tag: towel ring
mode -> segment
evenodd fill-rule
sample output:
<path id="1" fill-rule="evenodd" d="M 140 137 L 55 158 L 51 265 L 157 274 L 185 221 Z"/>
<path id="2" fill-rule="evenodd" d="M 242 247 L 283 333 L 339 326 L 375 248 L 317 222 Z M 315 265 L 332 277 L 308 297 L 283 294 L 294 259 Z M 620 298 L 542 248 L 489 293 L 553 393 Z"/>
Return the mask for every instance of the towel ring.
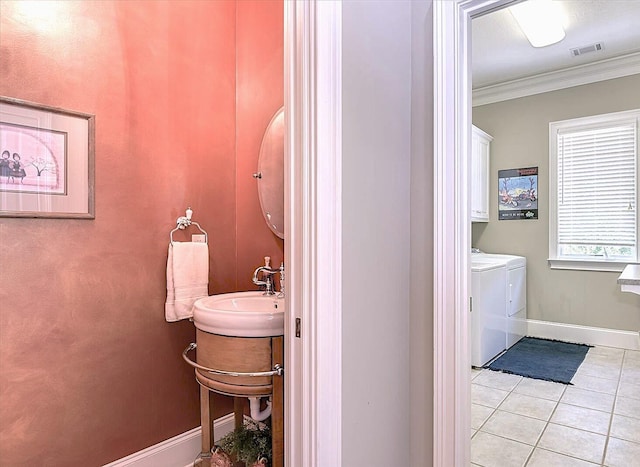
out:
<path id="1" fill-rule="evenodd" d="M 205 243 L 208 243 L 208 235 L 206 231 L 196 222 L 191 220 L 192 214 L 193 212 L 189 206 L 186 211 L 186 216 L 180 217 L 177 220 L 177 225 L 174 229 L 170 231 L 170 242 L 174 243 L 173 237 L 173 233 L 179 230 L 183 230 L 187 227 L 191 225 L 195 225 L 205 236 Z"/>

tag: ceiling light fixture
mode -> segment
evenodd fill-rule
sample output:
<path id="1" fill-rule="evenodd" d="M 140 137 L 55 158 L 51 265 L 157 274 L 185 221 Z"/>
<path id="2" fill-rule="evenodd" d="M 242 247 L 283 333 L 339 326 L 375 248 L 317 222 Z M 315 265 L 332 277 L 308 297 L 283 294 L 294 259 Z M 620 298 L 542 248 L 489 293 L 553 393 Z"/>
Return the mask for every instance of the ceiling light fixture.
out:
<path id="1" fill-rule="evenodd" d="M 565 36 L 565 32 L 562 25 L 561 16 L 558 6 L 550 0 L 528 0 L 513 6 L 508 9 L 516 20 L 521 29 L 526 36 L 533 47 L 544 47 L 561 41 Z"/>

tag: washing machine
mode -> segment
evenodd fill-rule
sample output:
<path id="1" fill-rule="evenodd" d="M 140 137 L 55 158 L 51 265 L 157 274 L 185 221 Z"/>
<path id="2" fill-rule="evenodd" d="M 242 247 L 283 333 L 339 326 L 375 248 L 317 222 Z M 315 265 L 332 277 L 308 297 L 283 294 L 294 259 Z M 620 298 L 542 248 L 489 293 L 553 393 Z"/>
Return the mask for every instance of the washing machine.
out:
<path id="1" fill-rule="evenodd" d="M 471 285 L 472 303 L 470 320 L 471 360 L 472 366 L 481 367 L 503 351 L 506 347 L 506 336 L 507 332 L 506 321 L 505 285 L 507 280 L 507 270 L 505 261 L 488 258 L 479 258 L 473 255 L 471 266 Z"/>
<path id="2" fill-rule="evenodd" d="M 506 269 L 505 296 L 505 314 L 506 336 L 505 344 L 506 350 L 512 346 L 527 334 L 526 297 L 526 257 L 513 255 L 501 254 L 480 253 L 472 253 L 472 262 L 489 261 L 504 262 Z"/>

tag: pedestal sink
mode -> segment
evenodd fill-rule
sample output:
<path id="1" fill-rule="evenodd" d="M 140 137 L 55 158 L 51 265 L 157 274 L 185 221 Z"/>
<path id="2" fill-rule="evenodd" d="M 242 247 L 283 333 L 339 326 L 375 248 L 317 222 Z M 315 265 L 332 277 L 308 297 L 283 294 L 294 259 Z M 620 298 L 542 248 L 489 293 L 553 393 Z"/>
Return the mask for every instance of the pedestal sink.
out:
<path id="1" fill-rule="evenodd" d="M 245 397 L 254 398 L 271 397 L 271 419 L 273 467 L 283 467 L 284 397 L 283 366 L 284 360 L 284 346 L 283 342 L 285 299 L 272 295 L 265 295 L 258 291 L 214 295 L 197 300 L 194 305 L 193 320 L 196 327 L 196 342 L 189 345 L 183 352 L 183 357 L 195 370 L 195 378 L 200 385 L 202 440 L 202 455 L 209 455 L 215 438 L 213 431 L 213 400 L 210 396 L 211 391 L 234 397 L 235 427 L 242 425 L 244 404 L 239 399 Z M 197 351 L 196 361 L 189 359 L 188 352 Z"/>
<path id="2" fill-rule="evenodd" d="M 249 291 L 214 295 L 197 300 L 194 305 L 193 320 L 197 329 L 209 333 L 226 336 L 241 337 L 259 337 L 280 336 L 284 334 L 284 315 L 285 303 L 284 298 L 277 298 L 277 295 L 264 295 L 259 291 Z"/>
<path id="3" fill-rule="evenodd" d="M 193 319 L 196 327 L 196 343 L 190 345 L 183 353 L 185 360 L 196 369 L 197 380 L 210 389 L 225 394 L 237 396 L 269 395 L 272 391 L 272 376 L 280 374 L 283 363 L 280 352 L 284 333 L 284 298 L 279 298 L 275 295 L 264 295 L 259 291 L 252 291 L 214 295 L 197 300 L 194 305 Z M 197 358 L 195 362 L 186 355 L 197 348 Z M 279 352 L 274 361 L 274 350 Z"/>
<path id="4" fill-rule="evenodd" d="M 255 291 L 214 295 L 196 300 L 193 311 L 193 322 L 196 327 L 196 342 L 189 345 L 182 353 L 184 360 L 195 369 L 196 380 L 200 385 L 200 420 L 202 428 L 202 457 L 210 454 L 215 437 L 213 431 L 213 400 L 210 396 L 211 391 L 234 397 L 234 409 L 236 429 L 243 423 L 244 406 L 240 399 L 246 397 L 252 398 L 271 397 L 272 467 L 282 467 L 284 463 L 284 390 L 283 366 L 284 358 L 284 298 Z M 196 361 L 191 360 L 187 354 L 197 350 Z"/>

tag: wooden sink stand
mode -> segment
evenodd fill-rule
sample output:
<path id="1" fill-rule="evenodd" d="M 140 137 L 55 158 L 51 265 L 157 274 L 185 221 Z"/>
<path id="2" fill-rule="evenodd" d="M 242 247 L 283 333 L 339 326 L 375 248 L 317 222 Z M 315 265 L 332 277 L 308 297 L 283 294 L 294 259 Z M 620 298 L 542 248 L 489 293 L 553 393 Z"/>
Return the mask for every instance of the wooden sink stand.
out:
<path id="1" fill-rule="evenodd" d="M 242 426 L 244 419 L 244 397 L 271 397 L 272 462 L 270 467 L 284 467 L 284 378 L 282 374 L 270 376 L 234 376 L 214 374 L 200 368 L 195 368 L 196 379 L 200 386 L 200 395 L 202 438 L 202 457 L 210 457 L 215 438 L 213 424 L 213 401 L 212 392 L 234 397 L 234 416 L 236 428 Z M 269 372 L 277 366 L 283 367 L 284 359 L 283 336 L 250 338 L 222 336 L 205 332 L 196 329 L 197 353 L 197 365 L 227 372 L 246 373 Z"/>

